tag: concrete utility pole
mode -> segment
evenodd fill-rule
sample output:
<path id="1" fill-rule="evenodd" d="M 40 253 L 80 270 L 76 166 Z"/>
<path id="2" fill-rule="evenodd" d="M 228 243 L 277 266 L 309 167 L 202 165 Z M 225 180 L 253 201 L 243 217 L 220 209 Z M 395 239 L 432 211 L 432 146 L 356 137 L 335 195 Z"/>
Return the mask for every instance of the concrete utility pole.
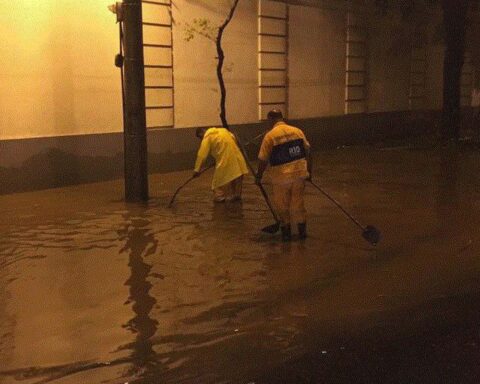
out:
<path id="1" fill-rule="evenodd" d="M 144 61 L 143 48 L 142 7 L 142 0 L 124 0 L 122 6 L 123 13 L 125 61 L 124 65 L 125 89 L 124 148 L 125 180 L 125 197 L 128 202 L 148 201 L 148 176 L 147 153 L 146 120 L 145 97 Z"/>

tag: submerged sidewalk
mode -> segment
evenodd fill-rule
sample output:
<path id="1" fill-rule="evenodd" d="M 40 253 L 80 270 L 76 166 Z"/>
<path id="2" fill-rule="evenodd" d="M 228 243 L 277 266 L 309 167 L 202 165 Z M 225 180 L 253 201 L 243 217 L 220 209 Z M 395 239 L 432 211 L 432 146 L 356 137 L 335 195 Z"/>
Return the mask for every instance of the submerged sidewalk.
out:
<path id="1" fill-rule="evenodd" d="M 213 205 L 209 189 L 210 173 L 194 181 L 181 192 L 173 209 L 166 208 L 174 189 L 190 176 L 190 172 L 155 175 L 150 179 L 151 201 L 144 205 L 129 205 L 122 202 L 122 180 L 0 197 L 0 346 L 0 383 L 6 383 L 213 383 L 422 383 L 429 382 L 474 383 L 479 382 L 480 255 L 480 155 L 473 151 L 438 151 L 406 148 L 346 148 L 316 154 L 315 179 L 361 221 L 380 228 L 384 240 L 375 248 L 363 240 L 358 229 L 312 188 L 308 188 L 309 239 L 304 242 L 280 243 L 278 238 L 260 233 L 260 228 L 272 221 L 251 176 L 246 181 L 243 204 Z"/>

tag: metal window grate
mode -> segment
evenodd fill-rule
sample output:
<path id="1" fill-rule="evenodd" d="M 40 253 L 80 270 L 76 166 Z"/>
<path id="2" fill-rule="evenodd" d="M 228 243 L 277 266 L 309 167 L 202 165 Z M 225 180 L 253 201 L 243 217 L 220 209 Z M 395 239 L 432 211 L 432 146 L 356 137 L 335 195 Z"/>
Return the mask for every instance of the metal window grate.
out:
<path id="1" fill-rule="evenodd" d="M 366 18 L 352 12 L 347 12 L 346 17 L 345 60 L 346 60 L 345 77 L 345 114 L 359 113 L 363 113 L 367 112 L 367 89 L 368 85 L 367 52 L 367 27 L 365 23 Z"/>
<path id="2" fill-rule="evenodd" d="M 288 108 L 288 7 L 285 3 L 268 0 L 258 0 L 258 112 L 259 120 L 264 120 L 269 110 L 275 107 L 281 110 L 286 117 Z"/>
<path id="3" fill-rule="evenodd" d="M 173 35 L 172 2 L 169 0 L 142 0 L 143 26 L 143 33 L 144 39 L 143 43 L 145 62 L 145 89 L 147 124 L 147 129 L 159 129 L 172 128 L 175 126 L 174 115 L 174 85 L 173 62 Z"/>
<path id="4" fill-rule="evenodd" d="M 466 107 L 471 106 L 472 98 L 472 93 L 474 85 L 474 66 L 473 66 L 470 52 L 466 51 L 464 59 L 464 65 L 462 66 L 461 81 L 461 106 Z"/>
<path id="5" fill-rule="evenodd" d="M 414 110 L 423 109 L 425 106 L 425 96 L 426 80 L 427 70 L 426 49 L 425 45 L 412 46 L 410 64 L 410 75 L 409 98 L 409 106 L 410 110 Z"/>

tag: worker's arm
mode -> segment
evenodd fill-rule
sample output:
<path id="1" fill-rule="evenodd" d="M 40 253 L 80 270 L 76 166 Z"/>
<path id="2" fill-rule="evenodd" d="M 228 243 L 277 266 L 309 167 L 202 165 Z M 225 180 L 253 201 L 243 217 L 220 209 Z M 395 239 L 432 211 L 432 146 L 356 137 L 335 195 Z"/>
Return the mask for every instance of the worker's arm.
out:
<path id="1" fill-rule="evenodd" d="M 259 160 L 258 169 L 255 177 L 255 181 L 257 185 L 260 184 L 264 173 L 267 167 L 268 163 L 268 162 L 263 160 Z"/>
<path id="2" fill-rule="evenodd" d="M 269 136 L 265 136 L 262 142 L 258 157 L 259 163 L 257 172 L 255 176 L 255 180 L 256 184 L 260 184 L 264 173 L 268 165 L 268 161 L 270 157 L 273 147 L 273 143 Z"/>
<path id="3" fill-rule="evenodd" d="M 193 177 L 198 177 L 202 168 L 203 164 L 209 155 L 210 151 L 210 141 L 208 137 L 207 137 L 202 140 L 202 141 L 198 152 L 194 170 Z"/>

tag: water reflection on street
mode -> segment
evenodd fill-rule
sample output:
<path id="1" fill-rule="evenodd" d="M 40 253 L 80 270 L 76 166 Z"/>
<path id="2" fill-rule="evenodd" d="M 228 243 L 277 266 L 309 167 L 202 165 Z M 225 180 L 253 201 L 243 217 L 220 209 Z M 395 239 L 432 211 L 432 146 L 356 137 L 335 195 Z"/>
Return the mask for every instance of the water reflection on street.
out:
<path id="1" fill-rule="evenodd" d="M 476 152 L 454 150 L 439 152 L 434 150 L 349 148 L 316 155 L 316 180 L 366 224 L 373 224 L 381 229 L 385 240 L 375 249 L 362 239 L 359 232 L 337 209 L 310 188 L 307 193 L 310 238 L 304 242 L 280 243 L 278 238 L 263 234 L 258 229 L 273 222 L 251 178 L 247 179 L 243 202 L 217 206 L 211 202 L 208 174 L 182 190 L 173 209 L 166 208 L 171 193 L 190 173 L 185 172 L 151 177 L 151 201 L 144 205 L 123 204 L 120 181 L 0 197 L 0 210 L 4 219 L 0 225 L 0 383 L 250 383 L 288 382 L 275 377 L 275 368 L 315 352 L 327 359 L 335 348 L 335 361 L 315 364 L 335 364 L 354 355 L 358 335 L 388 328 L 390 316 L 403 314 L 403 325 L 394 331 L 398 337 L 413 334 L 433 319 L 445 326 L 477 315 L 464 299 L 461 306 L 452 297 L 480 297 L 479 230 L 479 157 Z M 350 382 L 330 380 L 334 374 L 326 369 L 323 382 Z M 406 326 L 419 308 L 424 315 Z M 468 365 L 461 369 L 476 374 Z M 480 356 L 476 348 L 470 356 Z"/>

